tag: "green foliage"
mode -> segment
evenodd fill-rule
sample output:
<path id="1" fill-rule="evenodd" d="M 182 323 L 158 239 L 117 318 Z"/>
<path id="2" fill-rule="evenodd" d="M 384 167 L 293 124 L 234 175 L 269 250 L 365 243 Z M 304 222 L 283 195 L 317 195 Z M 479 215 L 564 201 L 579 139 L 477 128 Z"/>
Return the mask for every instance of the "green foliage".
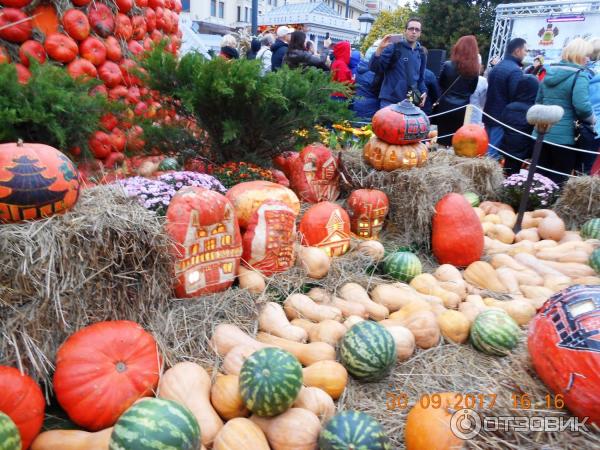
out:
<path id="1" fill-rule="evenodd" d="M 105 97 L 100 95 L 90 96 L 88 90 L 101 83 L 97 80 L 84 82 L 72 79 L 64 68 L 48 64 L 40 65 L 34 62 L 31 67 L 32 77 L 26 85 L 19 84 L 14 64 L 0 64 L 0 142 L 16 142 L 19 138 L 26 142 L 43 143 L 65 151 L 75 146 L 81 147 L 84 151 L 88 149 L 88 137 L 99 128 L 99 120 L 102 114 L 111 109 Z"/>
<path id="2" fill-rule="evenodd" d="M 361 51 L 364 53 L 376 40 L 381 38 L 387 34 L 400 34 L 404 33 L 407 21 L 413 14 L 411 8 L 405 6 L 392 11 L 382 11 L 373 24 L 371 30 L 362 43 Z"/>
<path id="3" fill-rule="evenodd" d="M 315 123 L 338 122 L 351 117 L 346 103 L 333 101 L 329 97 L 332 92 L 348 92 L 348 88 L 330 80 L 330 74 L 313 68 L 304 71 L 285 68 L 276 72 L 260 76 L 260 61 L 242 59 L 229 62 L 220 58 L 208 61 L 196 53 L 187 53 L 177 64 L 173 56 L 165 53 L 158 55 L 161 49 L 156 47 L 142 63 L 148 74 L 148 82 L 151 88 L 175 99 L 177 106 L 183 113 L 193 115 L 210 137 L 209 144 L 217 162 L 254 160 L 263 163 L 279 152 L 292 148 L 300 137 L 292 131 L 303 129 L 313 129 Z"/>

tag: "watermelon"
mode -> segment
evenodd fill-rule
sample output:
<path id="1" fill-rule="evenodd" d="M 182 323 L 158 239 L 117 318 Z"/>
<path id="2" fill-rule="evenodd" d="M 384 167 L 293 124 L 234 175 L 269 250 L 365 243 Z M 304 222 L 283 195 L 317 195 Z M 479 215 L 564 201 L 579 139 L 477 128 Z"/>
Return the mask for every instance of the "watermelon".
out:
<path id="1" fill-rule="evenodd" d="M 177 170 L 181 169 L 178 160 L 175 158 L 170 157 L 162 160 L 159 165 L 158 168 L 159 171 Z"/>
<path id="2" fill-rule="evenodd" d="M 398 251 L 387 256 L 384 260 L 384 269 L 385 273 L 402 282 L 409 282 L 416 276 L 422 273 L 422 265 L 418 257 L 413 253 L 406 251 Z"/>
<path id="3" fill-rule="evenodd" d="M 340 351 L 341 361 L 344 366 L 353 377 L 362 381 L 373 381 L 378 380 L 386 376 L 396 361 L 396 344 L 391 334 L 381 325 L 372 321 L 362 321 L 351 327 L 345 334 L 340 343 Z"/>
<path id="4" fill-rule="evenodd" d="M 518 325 L 506 312 L 496 309 L 490 309 L 477 314 L 470 331 L 470 339 L 473 346 L 478 350 L 489 355 L 502 356 L 506 356 L 517 344 L 521 335 L 521 331 Z"/>
<path id="5" fill-rule="evenodd" d="M 174 401 L 156 398 L 145 398 L 132 406 L 122 414 L 114 426 L 110 439 L 109 450 L 149 450 L 153 449 L 170 450 L 196 450 L 200 448 L 201 442 L 201 435 L 199 426 L 196 418 L 188 408 Z"/>
<path id="6" fill-rule="evenodd" d="M 593 218 L 584 223 L 580 231 L 581 237 L 585 239 L 600 239 L 600 218 Z"/>
<path id="7" fill-rule="evenodd" d="M 391 445 L 379 422 L 369 415 L 363 412 L 351 410 L 340 412 L 330 419 L 322 429 L 319 438 L 319 450 L 346 450 L 350 449 L 365 450 L 391 450 Z"/>
<path id="8" fill-rule="evenodd" d="M 245 404 L 248 409 L 259 416 L 275 416 L 287 410 L 294 403 L 301 389 L 303 380 L 301 363 L 288 351 L 276 348 L 265 348 L 255 352 L 244 362 L 239 375 L 239 383 L 240 393 Z"/>
<path id="9" fill-rule="evenodd" d="M 589 264 L 599 275 L 600 273 L 600 248 L 598 248 L 594 250 L 590 256 L 589 260 Z"/>
<path id="10" fill-rule="evenodd" d="M 15 424 L 8 415 L 0 411 L 0 450 L 21 450 L 21 440 L 19 431 Z"/>
<path id="11" fill-rule="evenodd" d="M 476 207 L 480 204 L 480 200 L 478 195 L 476 193 L 472 192 L 467 192 L 463 194 L 463 195 L 468 202 L 469 202 L 472 207 Z"/>

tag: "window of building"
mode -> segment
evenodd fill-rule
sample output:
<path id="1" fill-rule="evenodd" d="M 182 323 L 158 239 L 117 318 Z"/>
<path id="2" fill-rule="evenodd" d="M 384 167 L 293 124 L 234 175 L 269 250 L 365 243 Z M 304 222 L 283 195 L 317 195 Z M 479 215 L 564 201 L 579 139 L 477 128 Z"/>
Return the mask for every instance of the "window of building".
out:
<path id="1" fill-rule="evenodd" d="M 215 0 L 211 0 L 210 6 L 211 12 L 211 16 L 216 17 L 217 13 L 217 1 Z"/>
<path id="2" fill-rule="evenodd" d="M 237 6 L 237 21 L 240 22 L 241 22 L 241 6 Z"/>
<path id="3" fill-rule="evenodd" d="M 224 2 L 219 2 L 219 18 L 224 18 Z"/>
<path id="4" fill-rule="evenodd" d="M 338 5 L 338 12 L 341 16 L 342 12 L 342 6 L 340 5 Z"/>
<path id="5" fill-rule="evenodd" d="M 245 7 L 245 9 L 244 22 L 248 22 L 249 8 L 247 7 Z"/>
<path id="6" fill-rule="evenodd" d="M 268 2 L 268 5 L 272 5 L 272 0 L 268 0 L 267 4 Z"/>
<path id="7" fill-rule="evenodd" d="M 276 7 L 277 7 L 277 4 L 278 0 L 273 0 L 273 6 Z"/>

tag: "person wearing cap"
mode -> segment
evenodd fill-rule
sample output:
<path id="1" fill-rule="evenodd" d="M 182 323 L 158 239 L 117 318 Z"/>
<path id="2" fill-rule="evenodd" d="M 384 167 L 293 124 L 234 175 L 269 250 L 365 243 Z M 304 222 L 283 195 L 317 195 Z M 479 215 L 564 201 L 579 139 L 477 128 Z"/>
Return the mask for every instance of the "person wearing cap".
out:
<path id="1" fill-rule="evenodd" d="M 236 37 L 230 34 L 227 34 L 222 38 L 221 45 L 219 56 L 223 58 L 228 60 L 235 59 L 239 59 L 239 53 L 237 49 L 237 42 Z"/>
<path id="2" fill-rule="evenodd" d="M 282 66 L 284 58 L 286 54 L 288 49 L 288 45 L 290 41 L 291 35 L 295 30 L 293 28 L 285 26 L 279 26 L 276 31 L 277 38 L 275 42 L 271 47 L 272 56 L 271 59 L 271 69 L 274 73 Z"/>
<path id="3" fill-rule="evenodd" d="M 544 57 L 541 55 L 537 55 L 533 61 L 533 65 L 528 67 L 525 71 L 526 74 L 530 74 L 534 75 L 538 78 L 539 82 L 542 82 L 546 74 L 546 69 L 544 66 Z"/>

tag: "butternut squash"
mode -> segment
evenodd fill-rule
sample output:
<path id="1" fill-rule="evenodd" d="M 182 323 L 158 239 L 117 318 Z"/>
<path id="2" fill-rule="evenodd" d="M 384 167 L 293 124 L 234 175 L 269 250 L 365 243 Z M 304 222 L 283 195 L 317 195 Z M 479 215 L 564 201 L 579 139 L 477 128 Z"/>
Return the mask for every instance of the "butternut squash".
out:
<path id="1" fill-rule="evenodd" d="M 525 240 L 512 244 L 505 244 L 501 242 L 490 238 L 484 235 L 484 252 L 489 255 L 492 255 L 498 253 L 505 253 L 511 255 L 519 253 L 534 253 L 534 243 L 529 241 Z"/>
<path id="2" fill-rule="evenodd" d="M 537 310 L 528 302 L 520 300 L 515 300 L 501 301 L 491 298 L 487 298 L 483 300 L 489 307 L 497 307 L 504 310 L 510 317 L 514 319 L 517 324 L 521 326 L 528 324 L 535 315 Z"/>
<path id="3" fill-rule="evenodd" d="M 371 300 L 384 306 L 391 312 L 397 311 L 398 310 L 413 300 L 420 300 L 420 299 L 415 290 L 407 285 L 403 285 L 409 289 L 402 289 L 397 286 L 388 284 L 379 284 L 373 288 L 370 294 Z"/>
<path id="4" fill-rule="evenodd" d="M 533 217 L 531 212 L 525 212 L 522 223 L 522 229 L 532 228 L 536 228 L 543 219 L 542 217 Z"/>
<path id="5" fill-rule="evenodd" d="M 496 224 L 492 222 L 488 221 L 485 221 L 481 223 L 484 235 L 488 237 L 488 233 L 493 230 Z"/>
<path id="6" fill-rule="evenodd" d="M 531 217 L 536 218 L 537 218 L 558 217 L 556 213 L 553 210 L 549 209 L 538 209 L 531 212 L 530 213 Z"/>
<path id="7" fill-rule="evenodd" d="M 223 360 L 223 370 L 226 374 L 235 375 L 239 375 L 242 366 L 246 359 L 258 349 L 252 346 L 242 345 L 238 345 L 240 346 L 233 347 L 225 356 Z M 263 347 L 270 347 L 266 345 Z"/>
<path id="8" fill-rule="evenodd" d="M 324 342 L 315 342 L 304 344 L 277 337 L 263 332 L 259 332 L 257 338 L 260 342 L 281 348 L 288 351 L 294 355 L 303 365 L 307 366 L 316 362 L 324 360 L 335 360 L 336 355 L 334 347 Z"/>
<path id="9" fill-rule="evenodd" d="M 435 315 L 430 311 L 421 310 L 415 312 L 407 317 L 399 320 L 397 319 L 393 322 L 400 322 L 401 325 L 409 329 L 415 337 L 415 342 L 418 347 L 425 349 L 430 348 L 438 344 L 440 340 L 440 330 Z"/>
<path id="10" fill-rule="evenodd" d="M 551 248 L 555 247 L 559 245 L 559 243 L 553 240 L 549 239 L 545 239 L 534 243 L 534 249 L 537 253 L 537 251 L 545 248 Z"/>
<path id="11" fill-rule="evenodd" d="M 448 291 L 453 292 L 458 295 L 463 300 L 467 294 L 466 290 L 466 286 L 462 275 L 458 269 L 452 265 L 448 264 L 443 264 L 436 269 L 433 275 L 438 280 L 438 284 L 444 289 Z"/>
<path id="12" fill-rule="evenodd" d="M 432 309 L 431 305 L 429 302 L 422 300 L 416 300 L 412 301 L 402 308 L 394 313 L 390 314 L 389 319 L 394 320 L 402 320 L 406 318 L 415 312 L 420 311 L 431 311 Z"/>
<path id="13" fill-rule="evenodd" d="M 250 415 L 250 411 L 246 407 L 239 390 L 239 377 L 236 375 L 218 375 L 211 387 L 210 392 L 210 399 L 211 403 L 221 418 L 228 420 L 239 417 L 246 417 Z"/>
<path id="14" fill-rule="evenodd" d="M 585 251 L 581 250 L 575 250 L 564 252 L 560 251 L 559 247 L 549 249 L 551 248 L 539 250 L 536 254 L 536 257 L 543 260 L 549 260 L 559 262 L 584 263 L 585 264 L 589 259 L 589 255 Z"/>
<path id="15" fill-rule="evenodd" d="M 384 246 L 379 241 L 373 240 L 366 240 L 368 241 L 363 241 L 358 245 L 357 250 L 360 253 L 371 258 L 374 261 L 379 261 L 383 259 L 385 252 Z"/>
<path id="16" fill-rule="evenodd" d="M 458 311 L 462 313 L 467 319 L 471 325 L 479 313 L 488 308 L 484 304 L 483 306 L 470 302 L 464 302 L 459 305 Z"/>
<path id="17" fill-rule="evenodd" d="M 318 447 L 318 440 L 321 429 L 321 424 L 319 418 L 311 411 L 301 408 L 294 407 L 281 414 L 271 418 L 261 417 L 254 415 L 251 416 L 250 420 L 257 424 L 265 434 L 272 450 L 316 450 Z"/>
<path id="18" fill-rule="evenodd" d="M 565 231 L 564 237 L 560 240 L 559 244 L 572 241 L 583 241 L 583 240 L 580 235 L 579 232 L 573 231 Z"/>
<path id="19" fill-rule="evenodd" d="M 317 322 L 328 319 L 341 321 L 342 317 L 342 313 L 339 309 L 332 306 L 315 303 L 310 297 L 302 294 L 291 294 L 284 302 L 284 309 L 287 317 L 291 319 L 298 318 L 306 318 L 312 321 Z"/>
<path id="20" fill-rule="evenodd" d="M 108 450 L 113 427 L 95 432 L 89 432 L 77 430 L 54 430 L 46 431 L 38 435 L 32 443 L 30 447 L 31 450 Z"/>
<path id="21" fill-rule="evenodd" d="M 596 276 L 587 276 L 585 277 L 578 277 L 573 279 L 573 284 L 579 284 L 596 285 L 600 285 L 600 277 Z"/>
<path id="22" fill-rule="evenodd" d="M 314 302 L 318 303 L 327 304 L 331 302 L 333 295 L 322 288 L 315 287 L 310 289 L 306 295 L 311 298 Z"/>
<path id="23" fill-rule="evenodd" d="M 269 444 L 265 435 L 258 425 L 246 418 L 235 418 L 228 421 L 220 431 L 214 440 L 213 450 L 270 450 Z"/>
<path id="24" fill-rule="evenodd" d="M 519 242 L 525 240 L 531 241 L 532 242 L 536 242 L 540 241 L 540 237 L 537 231 L 537 228 L 524 228 L 519 231 L 515 236 L 515 242 Z"/>
<path id="25" fill-rule="evenodd" d="M 546 216 L 538 225 L 537 229 L 539 236 L 543 239 L 551 239 L 556 241 L 560 241 L 564 237 L 566 229 L 565 225 L 562 219 L 556 216 Z"/>
<path id="26" fill-rule="evenodd" d="M 513 208 L 509 205 L 501 202 L 485 201 L 480 203 L 479 208 L 487 214 L 497 214 L 501 210 L 505 210 L 509 211 L 514 212 Z"/>
<path id="27" fill-rule="evenodd" d="M 219 431 L 223 426 L 223 422 L 213 407 L 210 401 L 210 394 L 211 384 L 210 377 L 202 367 L 192 362 L 182 362 L 176 364 L 165 372 L 160 379 L 158 387 L 158 397 L 175 401 L 187 407 L 196 418 L 200 427 L 202 444 L 210 447 Z"/>
<path id="28" fill-rule="evenodd" d="M 278 303 L 273 302 L 267 302 L 264 306 L 261 311 L 258 318 L 259 329 L 279 337 L 299 342 L 306 342 L 308 336 L 306 331 L 294 325 L 289 322 L 283 309 Z"/>
<path id="29" fill-rule="evenodd" d="M 211 339 L 211 345 L 214 351 L 220 356 L 224 356 L 234 347 L 241 345 L 251 347 L 258 350 L 266 346 L 251 337 L 236 326 L 231 324 L 222 323 L 216 326 Z"/>
<path id="30" fill-rule="evenodd" d="M 331 320 L 326 320 L 316 324 L 315 324 L 309 332 L 309 336 L 310 342 L 324 342 L 334 347 L 338 344 L 339 340 L 343 337 L 347 330 L 343 324 L 339 322 Z"/>
<path id="31" fill-rule="evenodd" d="M 408 359 L 413 355 L 416 346 L 414 334 L 406 327 L 399 325 L 389 325 L 385 327 L 392 336 L 396 344 L 397 361 L 404 361 Z"/>
<path id="32" fill-rule="evenodd" d="M 532 269 L 540 275 L 544 277 L 549 276 L 547 275 L 563 276 L 563 274 L 557 270 L 552 268 L 539 259 L 535 256 L 530 254 L 526 254 L 522 253 L 514 256 L 514 259 L 518 262 Z"/>
<path id="33" fill-rule="evenodd" d="M 437 281 L 433 275 L 426 273 L 422 273 L 412 279 L 409 285 L 414 288 L 419 292 L 428 295 L 432 295 L 441 298 L 446 308 L 456 309 L 461 300 L 459 295 L 458 295 L 453 292 L 447 291 L 440 287 Z"/>
<path id="34" fill-rule="evenodd" d="M 507 227 L 512 230 L 512 229 L 516 223 L 516 220 L 517 216 L 513 211 L 506 209 L 502 209 L 497 212 L 497 214 L 501 220 L 501 224 Z"/>
<path id="35" fill-rule="evenodd" d="M 349 302 L 333 295 L 321 288 L 312 288 L 307 294 L 312 300 L 318 303 L 326 304 L 338 308 L 341 312 L 343 317 L 346 318 L 352 315 L 357 315 L 365 318 L 369 317 L 365 307 L 359 303 Z"/>
<path id="36" fill-rule="evenodd" d="M 574 278 L 586 277 L 590 276 L 594 276 L 596 272 L 588 265 L 579 263 L 560 262 L 545 260 L 544 264 L 556 270 L 569 277 Z"/>
<path id="37" fill-rule="evenodd" d="M 489 228 L 486 232 L 486 235 L 491 238 L 499 241 L 506 244 L 512 244 L 515 240 L 515 234 L 512 229 L 507 226 L 503 224 L 495 224 L 494 226 Z"/>
<path id="38" fill-rule="evenodd" d="M 310 321 L 306 319 L 299 318 L 297 319 L 292 319 L 291 324 L 298 327 L 303 329 L 307 333 L 307 337 L 310 330 L 317 324 L 314 322 Z"/>
<path id="39" fill-rule="evenodd" d="M 476 286 L 493 291 L 503 293 L 509 292 L 499 279 L 493 267 L 489 263 L 482 261 L 476 261 L 471 264 L 465 269 L 464 274 L 465 280 L 476 285 Z"/>
<path id="40" fill-rule="evenodd" d="M 349 329 L 355 324 L 365 320 L 364 318 L 357 316 L 350 316 L 344 321 L 343 325 L 347 328 L 345 329 Z"/>
<path id="41" fill-rule="evenodd" d="M 482 223 L 484 223 L 488 222 L 494 224 L 499 224 L 502 222 L 501 221 L 500 217 L 496 214 L 488 214 L 483 218 Z"/>
<path id="42" fill-rule="evenodd" d="M 492 256 L 491 261 L 492 266 L 497 270 L 500 268 L 509 269 L 512 271 L 512 275 L 516 278 L 519 284 L 543 285 L 544 279 L 532 269 L 518 262 L 511 256 L 504 254 L 497 254 Z"/>
<path id="43" fill-rule="evenodd" d="M 451 310 L 445 310 L 447 311 L 437 316 L 437 320 L 442 336 L 451 342 L 459 344 L 465 343 L 468 340 L 471 323 L 470 319 L 466 315 L 459 311 Z"/>
<path id="44" fill-rule="evenodd" d="M 477 207 L 473 207 L 473 209 L 480 221 L 482 221 L 486 214 L 481 208 Z"/>
<path id="45" fill-rule="evenodd" d="M 321 423 L 324 423 L 334 416 L 336 411 L 336 407 L 331 397 L 322 389 L 315 387 L 307 387 L 303 386 L 300 391 L 292 407 L 304 408 L 305 409 L 311 411 L 320 419 Z"/>
<path id="46" fill-rule="evenodd" d="M 436 296 L 424 294 L 419 292 L 410 285 L 403 283 L 397 282 L 392 284 L 393 287 L 401 289 L 405 291 L 405 295 L 410 295 L 410 301 L 417 300 L 422 300 L 432 304 L 434 303 L 438 304 L 443 305 L 443 300 Z"/>
<path id="47" fill-rule="evenodd" d="M 266 284 L 264 276 L 258 271 L 253 269 L 249 269 L 240 265 L 238 271 L 238 277 L 239 287 L 242 289 L 247 289 L 250 293 L 255 294 L 259 294 L 263 292 L 266 288 Z"/>
<path id="48" fill-rule="evenodd" d="M 521 294 L 519 287 L 519 283 L 517 277 L 512 269 L 505 267 L 501 267 L 496 269 L 496 273 L 500 281 L 507 289 L 510 294 Z"/>
<path id="49" fill-rule="evenodd" d="M 348 373 L 342 364 L 332 360 L 323 360 L 303 368 L 303 385 L 310 387 L 316 387 L 321 389 L 331 396 L 336 401 L 343 393 L 346 387 L 348 380 Z"/>
<path id="50" fill-rule="evenodd" d="M 371 318 L 375 320 L 383 320 L 389 315 L 389 311 L 386 307 L 371 300 L 367 292 L 363 287 L 356 283 L 346 283 L 340 288 L 339 293 L 341 297 L 345 300 L 363 305 Z"/>
<path id="51" fill-rule="evenodd" d="M 321 249 L 314 247 L 306 247 L 298 245 L 296 248 L 297 258 L 295 262 L 307 272 L 307 276 L 311 278 L 318 279 L 324 278 L 330 269 L 331 261 L 328 255 Z"/>
<path id="52" fill-rule="evenodd" d="M 524 296 L 530 299 L 541 300 L 546 300 L 555 293 L 550 289 L 542 286 L 536 286 L 522 285 L 520 286 L 522 293 L 523 291 Z"/>
<path id="53" fill-rule="evenodd" d="M 491 265 L 496 269 L 504 266 L 513 269 L 517 271 L 522 271 L 529 270 L 526 266 L 518 262 L 511 256 L 507 254 L 502 253 L 498 253 L 493 255 L 490 260 Z"/>

